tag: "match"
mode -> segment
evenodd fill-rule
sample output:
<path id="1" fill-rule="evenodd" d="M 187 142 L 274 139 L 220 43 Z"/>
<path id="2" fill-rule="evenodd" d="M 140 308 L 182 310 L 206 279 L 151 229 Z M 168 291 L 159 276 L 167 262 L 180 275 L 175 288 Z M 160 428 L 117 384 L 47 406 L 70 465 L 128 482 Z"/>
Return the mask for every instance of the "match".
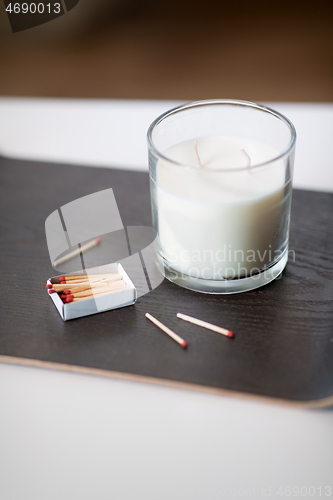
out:
<path id="1" fill-rule="evenodd" d="M 213 331 L 233 339 L 234 333 L 231 331 L 215 325 L 209 323 L 190 316 L 182 314 L 183 313 L 177 313 L 177 317 L 184 320 L 202 327 Z"/>
<path id="2" fill-rule="evenodd" d="M 103 279 L 116 280 L 121 279 L 121 275 L 117 273 L 112 273 L 114 274 L 96 275 L 82 275 L 74 276 L 76 275 L 68 276 L 60 276 L 59 279 L 60 281 L 71 282 L 80 281 L 78 282 L 87 281 L 101 280 Z"/>
<path id="3" fill-rule="evenodd" d="M 78 255 L 92 248 L 97 245 L 101 242 L 101 238 L 95 238 L 95 239 L 89 242 L 73 251 L 58 259 L 54 261 L 53 266 L 56 267 L 61 264 L 64 263 Z"/>
<path id="4" fill-rule="evenodd" d="M 116 273 L 111 274 L 99 275 L 90 275 L 87 280 L 87 275 L 81 276 L 66 276 L 67 281 L 65 281 L 65 277 L 59 277 L 60 284 L 56 283 L 45 285 L 49 294 L 57 293 L 64 303 L 65 304 L 78 301 L 91 299 L 102 295 L 111 294 L 115 292 L 121 292 L 131 288 L 125 282 L 120 274 Z M 69 278 L 80 278 L 78 279 L 71 279 Z"/>
<path id="5" fill-rule="evenodd" d="M 119 282 L 119 284 L 117 285 L 106 287 L 95 287 L 80 291 L 73 291 L 73 294 L 71 290 L 70 289 L 71 294 L 64 294 L 67 295 L 71 295 L 76 298 L 78 298 L 86 296 L 93 296 L 102 293 L 110 292 L 118 290 L 130 288 L 123 282 Z"/>
<path id="6" fill-rule="evenodd" d="M 85 296 L 79 296 L 76 294 L 65 295 L 64 297 L 61 296 L 62 299 L 65 305 L 66 304 L 73 302 L 77 302 L 91 299 L 97 297 L 95 296 L 100 297 L 104 295 L 108 295 L 115 292 L 120 291 L 131 288 L 126 285 L 120 289 L 116 290 L 101 291 L 97 293 L 96 292 L 89 294 Z"/>
<path id="7" fill-rule="evenodd" d="M 185 350 L 187 346 L 187 342 L 174 332 L 148 313 L 146 313 L 145 316 L 158 327 L 178 343 L 179 343 Z"/>
<path id="8" fill-rule="evenodd" d="M 120 275 L 118 280 L 104 280 L 93 282 L 89 282 L 89 281 L 81 283 L 69 282 L 62 284 L 46 285 L 47 289 L 53 289 L 57 292 L 62 292 L 65 290 L 74 290 L 78 291 L 97 287 L 101 287 L 106 286 L 115 285 L 122 280 Z"/>

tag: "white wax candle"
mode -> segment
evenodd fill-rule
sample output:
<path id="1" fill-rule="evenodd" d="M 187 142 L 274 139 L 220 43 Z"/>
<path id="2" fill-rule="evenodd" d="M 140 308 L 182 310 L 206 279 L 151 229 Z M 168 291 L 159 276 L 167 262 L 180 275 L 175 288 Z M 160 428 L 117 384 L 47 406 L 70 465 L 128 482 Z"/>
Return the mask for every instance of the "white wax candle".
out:
<path id="1" fill-rule="evenodd" d="M 195 141 L 187 141 L 170 148 L 164 155 L 180 164 L 179 165 L 163 160 L 158 161 L 156 179 L 156 200 L 158 208 L 158 229 L 162 255 L 173 269 L 194 277 L 209 279 L 231 278 L 246 275 L 269 264 L 277 257 L 277 253 L 283 244 L 281 239 L 286 232 L 282 227 L 285 222 L 282 209 L 292 190 L 285 187 L 285 168 L 282 160 L 269 163 L 261 167 L 250 168 L 249 159 L 252 166 L 264 163 L 278 157 L 278 152 L 267 144 L 247 139 L 228 137 L 209 137 L 198 139 L 197 146 L 198 157 L 195 151 Z"/>

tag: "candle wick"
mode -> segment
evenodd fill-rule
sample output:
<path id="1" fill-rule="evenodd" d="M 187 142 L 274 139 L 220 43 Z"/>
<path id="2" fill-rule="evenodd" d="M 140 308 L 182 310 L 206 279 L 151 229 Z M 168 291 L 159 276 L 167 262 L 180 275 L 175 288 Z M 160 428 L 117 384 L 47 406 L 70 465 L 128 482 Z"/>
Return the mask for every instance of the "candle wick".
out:
<path id="1" fill-rule="evenodd" d="M 200 167 L 203 167 L 198 151 L 198 141 L 195 141 L 194 144 L 194 148 L 197 161 Z"/>
<path id="2" fill-rule="evenodd" d="M 247 152 L 243 149 L 241 149 L 241 152 L 246 156 L 248 164 L 247 165 L 248 168 L 252 167 L 251 166 L 251 159 Z"/>

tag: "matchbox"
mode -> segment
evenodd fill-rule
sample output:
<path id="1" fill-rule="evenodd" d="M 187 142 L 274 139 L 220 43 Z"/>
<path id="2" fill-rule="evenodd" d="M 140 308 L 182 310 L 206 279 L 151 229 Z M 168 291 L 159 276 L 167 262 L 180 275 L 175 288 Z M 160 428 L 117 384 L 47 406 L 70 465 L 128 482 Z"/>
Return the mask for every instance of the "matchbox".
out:
<path id="1" fill-rule="evenodd" d="M 135 287 L 122 265 L 119 263 L 115 263 L 82 270 L 59 276 L 52 277 L 47 280 L 47 288 L 50 288 L 50 285 L 60 285 L 60 277 L 68 278 L 78 276 L 87 275 L 93 281 L 92 276 L 102 276 L 115 274 L 121 275 L 121 280 L 124 284 L 124 288 L 110 291 L 106 291 L 101 294 L 94 293 L 91 298 L 84 297 L 79 300 L 68 303 L 64 303 L 59 293 L 52 293 L 48 290 L 51 299 L 58 310 L 60 315 L 64 321 L 114 309 L 131 305 L 135 303 L 137 298 L 137 292 Z"/>

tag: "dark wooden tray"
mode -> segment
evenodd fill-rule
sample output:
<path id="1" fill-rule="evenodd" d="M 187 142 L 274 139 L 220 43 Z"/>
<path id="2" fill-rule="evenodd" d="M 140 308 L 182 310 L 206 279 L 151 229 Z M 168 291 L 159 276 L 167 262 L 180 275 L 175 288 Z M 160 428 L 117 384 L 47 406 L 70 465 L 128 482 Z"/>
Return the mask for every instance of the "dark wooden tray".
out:
<path id="1" fill-rule="evenodd" d="M 124 225 L 151 225 L 148 174 L 128 171 L 51 164 L 1 158 L 0 164 L 1 286 L 0 361 L 79 371 L 251 397 L 263 397 L 304 406 L 327 406 L 333 403 L 333 194 L 295 190 L 293 196 L 290 248 L 296 252 L 296 262 L 290 261 L 281 278 L 255 291 L 229 296 L 210 296 L 185 290 L 165 280 L 157 289 L 139 299 L 135 306 L 102 313 L 64 323 L 45 291 L 45 280 L 56 273 L 51 266 L 46 245 L 44 224 L 48 215 L 61 206 L 77 198 L 109 187 L 113 188 Z M 177 319 L 176 312 L 182 312 L 225 327 L 235 332 L 235 338 L 231 340 Z M 189 342 L 189 348 L 184 350 L 147 320 L 144 315 L 148 310 Z"/>

